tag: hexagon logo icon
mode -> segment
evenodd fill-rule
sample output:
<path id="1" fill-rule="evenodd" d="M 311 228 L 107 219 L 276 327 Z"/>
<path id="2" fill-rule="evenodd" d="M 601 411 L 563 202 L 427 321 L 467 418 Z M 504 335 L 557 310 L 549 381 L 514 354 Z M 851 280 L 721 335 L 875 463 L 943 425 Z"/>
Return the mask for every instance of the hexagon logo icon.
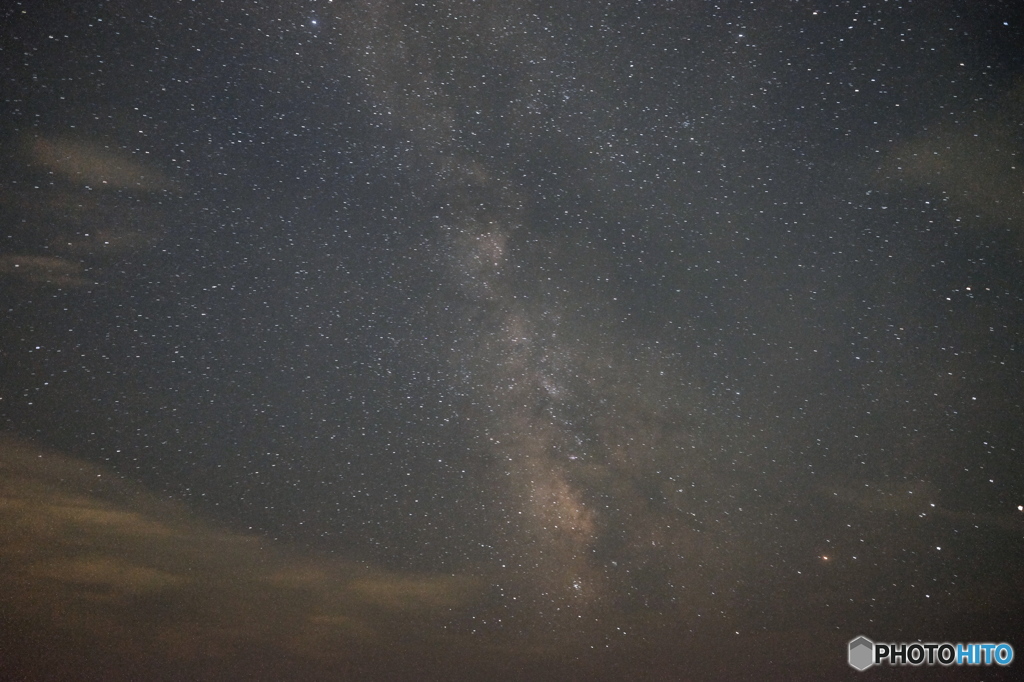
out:
<path id="1" fill-rule="evenodd" d="M 848 649 L 848 659 L 849 665 L 859 671 L 863 671 L 873 665 L 874 643 L 862 635 L 849 642 Z"/>

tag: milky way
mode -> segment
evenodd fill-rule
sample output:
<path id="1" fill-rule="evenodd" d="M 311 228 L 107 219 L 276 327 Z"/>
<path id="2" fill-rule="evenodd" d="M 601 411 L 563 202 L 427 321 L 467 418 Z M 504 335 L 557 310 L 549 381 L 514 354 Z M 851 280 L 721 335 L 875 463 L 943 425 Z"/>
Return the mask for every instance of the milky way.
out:
<path id="1" fill-rule="evenodd" d="M 422 23 L 413 15 L 378 17 L 379 5 L 367 10 L 375 18 L 351 23 L 362 27 L 354 55 L 381 110 L 420 148 L 419 192 L 437 207 L 432 219 L 444 303 L 433 323 L 450 334 L 451 356 L 439 362 L 468 406 L 468 429 L 484 465 L 482 476 L 494 551 L 487 569 L 505 598 L 505 617 L 576 628 L 597 621 L 596 612 L 611 605 L 655 603 L 673 613 L 700 609 L 715 601 L 703 570 L 709 565 L 719 572 L 736 560 L 732 541 L 718 535 L 712 548 L 697 529 L 704 516 L 717 513 L 718 501 L 693 497 L 692 488 L 710 474 L 707 447 L 696 445 L 708 419 L 697 420 L 701 399 L 684 359 L 635 334 L 616 299 L 607 301 L 586 244 L 573 243 L 572 236 L 542 233 L 528 223 L 532 202 L 494 154 L 474 152 L 473 116 L 489 116 L 508 121 L 510 144 L 523 144 L 536 101 L 551 87 L 548 60 L 557 60 L 560 48 L 530 21 L 503 15 L 499 9 L 468 4 L 452 18 Z M 488 97 L 471 91 L 486 84 L 447 74 L 440 62 L 453 56 L 482 71 L 509 63 L 523 66 L 509 110 L 497 115 Z M 526 42 L 503 39 L 518 32 Z M 600 96 L 591 91 L 592 104 L 601 106 Z"/>

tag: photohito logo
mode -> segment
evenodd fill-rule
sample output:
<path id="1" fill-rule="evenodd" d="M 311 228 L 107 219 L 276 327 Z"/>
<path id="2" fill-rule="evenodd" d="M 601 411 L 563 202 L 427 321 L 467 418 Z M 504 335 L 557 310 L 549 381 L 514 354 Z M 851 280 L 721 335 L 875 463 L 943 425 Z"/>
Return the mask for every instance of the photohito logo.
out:
<path id="1" fill-rule="evenodd" d="M 848 642 L 848 661 L 850 666 L 860 671 L 886 662 L 890 665 L 973 665 L 1008 665 L 1013 661 L 1014 653 L 1012 646 L 1006 643 L 975 643 L 963 644 L 914 642 L 910 643 L 875 643 L 862 635 Z"/>

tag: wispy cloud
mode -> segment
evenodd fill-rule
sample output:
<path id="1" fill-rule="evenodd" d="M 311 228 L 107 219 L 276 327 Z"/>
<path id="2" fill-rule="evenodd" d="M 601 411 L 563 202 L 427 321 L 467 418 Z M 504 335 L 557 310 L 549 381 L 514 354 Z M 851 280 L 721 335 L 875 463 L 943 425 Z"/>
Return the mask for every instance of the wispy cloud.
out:
<path id="1" fill-rule="evenodd" d="M 1004 99 L 1002 108 L 986 115 L 966 115 L 954 125 L 940 124 L 925 133 L 894 146 L 878 171 L 883 184 L 904 183 L 933 191 L 969 217 L 980 216 L 1011 227 L 1024 227 L 1024 163 L 1016 121 L 1024 107 L 1024 82 L 1012 90 Z"/>
<path id="2" fill-rule="evenodd" d="M 6 275 L 21 279 L 28 282 L 47 284 L 62 288 L 70 288 L 86 286 L 95 283 L 84 275 L 84 266 L 79 262 L 66 258 L 51 256 L 27 255 L 0 255 L 0 275 Z"/>
<path id="3" fill-rule="evenodd" d="M 148 191 L 174 191 L 177 185 L 154 164 L 124 150 L 95 142 L 64 137 L 39 137 L 29 142 L 29 157 L 34 164 L 66 178 L 94 189 L 103 188 L 124 188 Z"/>
<path id="4" fill-rule="evenodd" d="M 458 576 L 389 571 L 345 561 L 311 557 L 266 547 L 259 537 L 231 532 L 199 519 L 182 506 L 157 497 L 116 477 L 113 472 L 0 435 L 0 561 L 4 566 L 0 581 L 4 605 L 37 629 L 71 628 L 107 651 L 125 650 L 125 655 L 228 663 L 255 646 L 298 660 L 334 662 L 348 658 L 354 650 L 371 653 L 407 637 L 444 641 L 443 619 L 480 592 L 475 581 Z"/>

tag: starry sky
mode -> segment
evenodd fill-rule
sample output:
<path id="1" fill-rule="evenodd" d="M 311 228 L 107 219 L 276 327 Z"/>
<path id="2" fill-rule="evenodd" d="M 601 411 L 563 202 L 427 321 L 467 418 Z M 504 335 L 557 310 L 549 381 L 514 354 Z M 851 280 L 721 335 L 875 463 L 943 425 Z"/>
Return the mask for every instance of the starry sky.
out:
<path id="1" fill-rule="evenodd" d="M 873 2 L 370 0 L 67 3 L 37 0 L 3 8 L 0 53 L 0 467 L 3 471 L 4 647 L 17 652 L 6 674 L 59 674 L 62 666 L 106 680 L 163 670 L 170 678 L 331 679 L 345 671 L 359 679 L 704 679 L 816 679 L 846 675 L 845 643 L 860 634 L 879 641 L 1008 641 L 1024 652 L 1024 51 L 1024 9 L 1010 1 Z M 127 667 L 112 670 L 88 651 L 115 652 Z M 43 641 L 69 654 L 54 659 L 35 652 Z M 411 667 L 387 667 L 395 646 Z M 167 674 L 168 659 L 192 666 Z"/>

